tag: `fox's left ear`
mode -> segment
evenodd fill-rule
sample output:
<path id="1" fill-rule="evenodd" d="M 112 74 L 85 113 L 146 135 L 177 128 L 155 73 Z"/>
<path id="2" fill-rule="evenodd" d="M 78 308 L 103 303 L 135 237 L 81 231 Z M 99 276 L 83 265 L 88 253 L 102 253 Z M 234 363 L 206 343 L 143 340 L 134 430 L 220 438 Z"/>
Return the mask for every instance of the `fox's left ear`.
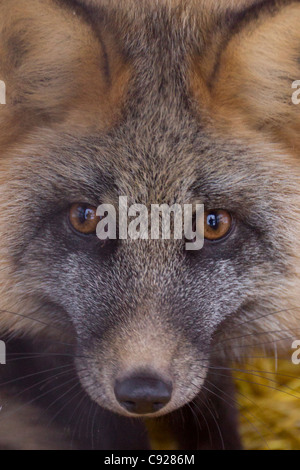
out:
<path id="1" fill-rule="evenodd" d="M 300 150 L 300 103 L 300 96 L 299 87 L 296 81 L 300 80 L 300 3 L 283 0 L 275 2 L 265 2 L 269 5 L 252 8 L 236 23 L 235 28 L 229 32 L 229 37 L 224 39 L 227 43 L 211 68 L 210 83 L 210 89 L 208 101 L 210 112 L 225 122 L 230 120 L 237 125 L 241 124 L 256 130 L 271 133 L 274 140 L 284 142 Z"/>
<path id="2" fill-rule="evenodd" d="M 102 25 L 98 29 L 94 27 L 86 12 L 69 2 L 46 0 L 0 0 L 0 81 L 0 99 L 7 104 L 0 104 L 0 153 L 3 146 L 15 141 L 33 129 L 58 125 L 65 122 L 70 133 L 77 127 L 89 127 L 105 128 L 110 126 L 118 117 L 130 76 L 129 67 L 120 52 L 115 36 Z"/>

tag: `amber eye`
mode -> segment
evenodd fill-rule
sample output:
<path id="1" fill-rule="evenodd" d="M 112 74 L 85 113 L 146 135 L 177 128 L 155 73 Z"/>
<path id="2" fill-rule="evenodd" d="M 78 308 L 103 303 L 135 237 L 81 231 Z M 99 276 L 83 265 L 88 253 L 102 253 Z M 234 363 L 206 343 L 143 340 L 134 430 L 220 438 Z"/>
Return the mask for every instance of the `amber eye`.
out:
<path id="1" fill-rule="evenodd" d="M 69 219 L 71 224 L 75 230 L 81 233 L 86 235 L 96 233 L 97 224 L 99 223 L 100 219 L 96 214 L 97 208 L 86 204 L 73 204 L 70 209 L 69 214 Z"/>
<path id="2" fill-rule="evenodd" d="M 228 211 L 222 210 L 214 210 L 212 211 L 205 211 L 204 218 L 204 235 L 205 239 L 211 240 L 213 241 L 218 240 L 224 237 L 228 234 L 231 228 L 232 224 L 232 218 Z"/>

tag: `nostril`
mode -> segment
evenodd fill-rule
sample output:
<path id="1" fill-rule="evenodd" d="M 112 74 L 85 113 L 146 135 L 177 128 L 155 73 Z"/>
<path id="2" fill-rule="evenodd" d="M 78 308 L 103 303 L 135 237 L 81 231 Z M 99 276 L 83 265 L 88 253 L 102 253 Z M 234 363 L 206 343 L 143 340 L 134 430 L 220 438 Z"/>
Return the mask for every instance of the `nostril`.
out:
<path id="1" fill-rule="evenodd" d="M 120 403 L 124 409 L 125 408 L 127 411 L 134 412 L 135 412 L 136 403 L 132 401 L 124 400 L 126 401 L 120 401 Z"/>
<path id="2" fill-rule="evenodd" d="M 115 394 L 118 401 L 123 408 L 132 413 L 139 414 L 150 414 L 161 410 L 170 401 L 172 393 L 172 385 L 158 378 L 150 376 L 133 376 L 124 380 L 116 382 L 115 389 Z"/>

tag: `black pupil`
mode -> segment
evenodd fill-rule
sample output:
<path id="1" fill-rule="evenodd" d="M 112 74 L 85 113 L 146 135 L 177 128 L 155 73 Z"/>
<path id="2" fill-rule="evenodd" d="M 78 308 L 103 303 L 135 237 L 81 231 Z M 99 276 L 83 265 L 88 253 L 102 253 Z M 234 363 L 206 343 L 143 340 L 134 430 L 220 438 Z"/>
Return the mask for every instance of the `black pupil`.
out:
<path id="1" fill-rule="evenodd" d="M 219 218 L 217 214 L 216 213 L 212 213 L 207 216 L 207 225 L 214 230 L 217 230 L 219 226 Z"/>

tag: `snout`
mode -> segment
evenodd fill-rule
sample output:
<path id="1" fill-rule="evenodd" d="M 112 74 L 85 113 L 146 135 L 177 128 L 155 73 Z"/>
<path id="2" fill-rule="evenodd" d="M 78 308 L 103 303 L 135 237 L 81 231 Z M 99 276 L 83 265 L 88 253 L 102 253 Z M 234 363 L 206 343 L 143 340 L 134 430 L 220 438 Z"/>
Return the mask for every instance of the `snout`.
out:
<path id="1" fill-rule="evenodd" d="M 163 323 L 163 318 L 158 312 L 157 315 L 131 316 L 123 326 L 116 324 L 115 329 L 111 329 L 108 335 L 100 339 L 95 338 L 91 341 L 88 349 L 80 348 L 77 361 L 77 370 L 82 384 L 90 396 L 98 405 L 114 413 L 133 418 L 146 417 L 152 418 L 163 416 L 180 408 L 194 399 L 201 389 L 207 372 L 207 357 L 187 338 L 171 328 L 167 322 Z M 150 306 L 142 310 L 150 313 Z"/>
<path id="2" fill-rule="evenodd" d="M 141 415 L 154 413 L 159 411 L 165 407 L 170 402 L 172 394 L 172 384 L 169 382 L 157 377 L 150 375 L 134 375 L 122 380 L 117 380 L 114 389 L 115 395 L 120 405 L 128 412 Z"/>

